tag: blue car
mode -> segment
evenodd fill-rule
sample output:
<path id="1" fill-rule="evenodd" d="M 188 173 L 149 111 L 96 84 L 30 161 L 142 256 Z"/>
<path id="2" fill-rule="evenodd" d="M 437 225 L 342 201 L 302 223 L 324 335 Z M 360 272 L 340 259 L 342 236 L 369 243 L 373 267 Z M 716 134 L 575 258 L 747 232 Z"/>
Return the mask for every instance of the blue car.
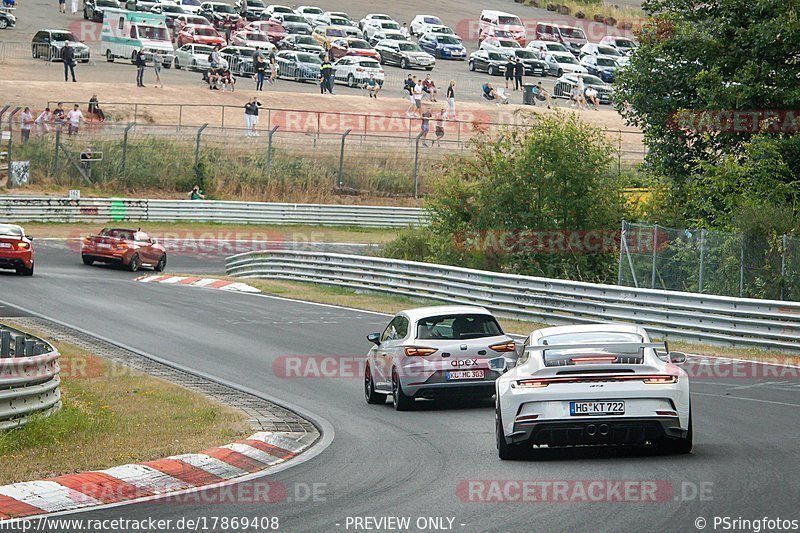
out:
<path id="1" fill-rule="evenodd" d="M 619 65 L 613 57 L 607 56 L 590 56 L 586 55 L 581 61 L 581 65 L 587 69 L 588 73 L 598 77 L 604 82 L 609 83 L 613 83 L 616 76 L 616 72 L 619 68 Z"/>
<path id="2" fill-rule="evenodd" d="M 432 55 L 436 58 L 443 59 L 466 60 L 467 56 L 467 51 L 458 38 L 450 35 L 428 33 L 419 38 L 418 44 L 422 50 Z"/>

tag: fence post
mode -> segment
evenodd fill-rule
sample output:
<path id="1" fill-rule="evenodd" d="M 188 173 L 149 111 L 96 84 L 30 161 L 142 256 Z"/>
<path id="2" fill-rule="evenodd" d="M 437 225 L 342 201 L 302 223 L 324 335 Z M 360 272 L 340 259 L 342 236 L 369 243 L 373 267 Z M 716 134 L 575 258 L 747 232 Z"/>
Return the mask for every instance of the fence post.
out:
<path id="1" fill-rule="evenodd" d="M 622 286 L 622 276 L 623 254 L 623 241 L 625 238 L 625 230 L 626 222 L 623 218 L 621 225 L 620 240 L 619 256 L 618 267 L 618 286 Z"/>
<path id="2" fill-rule="evenodd" d="M 622 147 L 621 149 L 622 141 L 622 134 L 621 130 L 618 130 L 618 176 L 621 176 L 621 161 Z"/>
<path id="3" fill-rule="evenodd" d="M 11 333 L 9 330 L 2 329 L 0 332 L 0 358 L 6 358 L 10 357 Z"/>
<path id="4" fill-rule="evenodd" d="M 137 124 L 134 122 L 129 122 L 127 126 L 124 131 L 123 140 L 122 159 L 121 170 L 123 174 L 126 170 L 127 151 L 129 131 Z"/>
<path id="5" fill-rule="evenodd" d="M 58 177 L 59 173 L 59 153 L 60 145 L 61 127 L 57 125 L 55 133 L 54 150 L 53 175 Z"/>
<path id="6" fill-rule="evenodd" d="M 740 258 L 740 268 L 739 291 L 739 298 L 743 297 L 744 279 L 744 268 L 745 246 L 745 235 L 743 232 L 741 235 Z"/>
<path id="7" fill-rule="evenodd" d="M 704 278 L 704 271 L 705 249 L 705 239 L 706 231 L 703 227 L 700 234 L 700 254 L 699 277 L 699 282 L 698 292 L 701 293 L 703 292 Z"/>
<path id="8" fill-rule="evenodd" d="M 202 181 L 202 175 L 199 171 L 200 157 L 200 145 L 202 132 L 208 127 L 208 123 L 204 123 L 198 130 L 196 135 L 195 158 L 195 173 L 198 178 L 198 181 Z M 200 185 L 204 185 L 201 182 Z"/>
<path id="9" fill-rule="evenodd" d="M 786 254 L 788 247 L 788 237 L 785 233 L 782 236 L 782 244 L 781 265 L 781 269 L 780 296 L 780 300 L 784 299 L 785 273 Z"/>
<path id="10" fill-rule="evenodd" d="M 656 264 L 658 241 L 658 224 L 655 224 L 653 231 L 653 245 L 652 262 L 651 285 L 651 289 L 655 289 L 656 279 Z"/>
<path id="11" fill-rule="evenodd" d="M 0 124 L 2 123 L 2 119 L 5 113 L 11 106 L 9 105 L 4 105 L 0 111 Z"/>
<path id="12" fill-rule="evenodd" d="M 274 133 L 278 130 L 279 126 L 276 126 L 270 130 L 268 134 L 267 160 L 266 167 L 266 176 L 268 180 L 271 174 L 272 152 L 272 141 Z"/>
<path id="13" fill-rule="evenodd" d="M 417 136 L 415 142 L 415 149 L 414 170 L 413 174 L 414 186 L 414 198 L 418 198 L 419 192 L 419 182 L 418 178 L 419 170 L 419 143 L 425 132 L 420 132 Z"/>
<path id="14" fill-rule="evenodd" d="M 7 165 L 7 187 L 10 188 L 13 186 L 12 173 L 13 135 L 13 119 L 16 114 L 20 111 L 21 107 L 17 106 L 10 114 L 8 119 L 9 135 L 8 142 Z"/>
<path id="15" fill-rule="evenodd" d="M 343 181 L 343 160 L 345 148 L 345 142 L 346 138 L 350 133 L 353 129 L 347 129 L 342 135 L 341 139 L 340 152 L 339 166 L 338 173 L 338 187 L 342 189 Z"/>
<path id="16" fill-rule="evenodd" d="M 138 103 L 135 103 L 134 106 L 134 113 L 133 122 L 138 122 Z"/>

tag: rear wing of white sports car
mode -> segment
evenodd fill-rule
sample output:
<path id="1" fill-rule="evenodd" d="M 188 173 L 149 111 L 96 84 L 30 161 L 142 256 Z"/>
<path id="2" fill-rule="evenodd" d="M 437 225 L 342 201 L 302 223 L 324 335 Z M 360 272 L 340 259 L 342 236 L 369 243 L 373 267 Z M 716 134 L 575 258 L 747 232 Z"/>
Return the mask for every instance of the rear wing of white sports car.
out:
<path id="1" fill-rule="evenodd" d="M 662 349 L 667 352 L 667 346 L 666 342 L 651 343 L 637 342 L 621 342 L 613 343 L 598 342 L 594 343 L 563 344 L 557 345 L 531 345 L 525 347 L 525 351 L 566 350 L 596 349 L 598 348 L 610 351 L 631 351 L 645 348 Z"/>

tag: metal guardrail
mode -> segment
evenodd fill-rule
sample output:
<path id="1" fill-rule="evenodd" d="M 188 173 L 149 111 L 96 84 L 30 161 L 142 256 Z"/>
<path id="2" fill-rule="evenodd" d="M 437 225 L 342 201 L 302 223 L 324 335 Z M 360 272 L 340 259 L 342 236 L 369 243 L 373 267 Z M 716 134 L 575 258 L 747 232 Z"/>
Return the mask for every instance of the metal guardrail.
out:
<path id="1" fill-rule="evenodd" d="M 337 226 L 386 227 L 403 227 L 421 225 L 427 223 L 427 215 L 423 209 L 406 207 L 322 204 L 261 203 L 257 202 L 171 200 L 92 198 L 74 200 L 67 198 L 32 196 L 0 196 L 0 220 L 21 222 L 28 221 L 53 222 L 91 222 L 102 223 L 114 221 L 189 222 L 204 222 L 250 224 L 281 224 Z"/>
<path id="2" fill-rule="evenodd" d="M 61 408 L 59 352 L 48 343 L 19 331 L 0 325 L 0 430 L 10 429 L 26 424 L 32 415 L 50 415 Z"/>
<path id="3" fill-rule="evenodd" d="M 227 258 L 226 270 L 229 275 L 246 278 L 272 278 L 319 283 L 454 303 L 482 305 L 502 317 L 540 322 L 556 325 L 582 323 L 625 322 L 640 324 L 655 334 L 667 338 L 748 347 L 768 348 L 796 352 L 800 351 L 800 303 L 749 299 L 635 288 L 505 274 L 440 265 L 364 256 L 292 251 L 267 251 L 240 254 Z"/>

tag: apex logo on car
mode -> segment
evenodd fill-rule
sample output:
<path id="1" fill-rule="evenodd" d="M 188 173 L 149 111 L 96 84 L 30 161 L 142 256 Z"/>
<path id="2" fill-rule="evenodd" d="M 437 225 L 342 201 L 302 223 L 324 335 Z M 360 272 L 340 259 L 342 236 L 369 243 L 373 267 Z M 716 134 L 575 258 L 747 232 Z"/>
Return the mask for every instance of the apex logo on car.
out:
<path id="1" fill-rule="evenodd" d="M 450 362 L 450 365 L 454 367 L 470 366 L 474 366 L 479 364 L 477 359 L 470 359 L 468 360 L 455 360 Z"/>

